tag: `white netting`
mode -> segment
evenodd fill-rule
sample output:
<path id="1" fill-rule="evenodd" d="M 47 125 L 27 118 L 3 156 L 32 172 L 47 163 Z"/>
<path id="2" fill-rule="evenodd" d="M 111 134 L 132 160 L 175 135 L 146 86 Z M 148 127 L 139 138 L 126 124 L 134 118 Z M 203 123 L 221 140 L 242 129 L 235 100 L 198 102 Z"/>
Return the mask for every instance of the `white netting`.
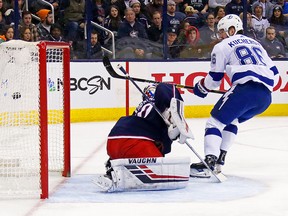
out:
<path id="1" fill-rule="evenodd" d="M 39 62 L 39 50 L 37 43 L 18 41 L 11 41 L 0 44 L 0 79 L 1 83 L 0 90 L 0 198 L 4 198 L 8 195 L 24 195 L 39 194 L 41 190 L 40 169 L 40 140 L 39 109 L 39 68 L 41 65 Z M 49 170 L 58 171 L 63 170 L 63 92 L 62 84 L 63 76 L 63 66 L 62 49 L 57 49 L 49 48 L 47 51 L 47 73 L 48 117 L 49 124 L 48 129 Z"/>

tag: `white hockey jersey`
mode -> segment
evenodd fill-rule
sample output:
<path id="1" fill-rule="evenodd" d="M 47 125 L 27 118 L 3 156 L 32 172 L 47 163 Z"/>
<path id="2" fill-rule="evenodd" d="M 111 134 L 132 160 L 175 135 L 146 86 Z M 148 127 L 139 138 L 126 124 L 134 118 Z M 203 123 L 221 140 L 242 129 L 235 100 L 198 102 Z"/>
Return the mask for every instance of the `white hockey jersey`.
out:
<path id="1" fill-rule="evenodd" d="M 211 68 L 209 73 L 206 77 L 204 83 L 205 87 L 211 90 L 217 88 L 220 84 L 225 72 L 226 72 L 232 83 L 232 85 L 242 84 L 247 82 L 251 80 L 257 82 L 263 83 L 272 93 L 273 87 L 276 83 L 278 81 L 279 75 L 278 71 L 273 62 L 268 55 L 266 51 L 261 44 L 253 39 L 246 36 L 237 34 L 231 37 L 225 39 L 219 43 L 215 45 L 211 54 Z"/>

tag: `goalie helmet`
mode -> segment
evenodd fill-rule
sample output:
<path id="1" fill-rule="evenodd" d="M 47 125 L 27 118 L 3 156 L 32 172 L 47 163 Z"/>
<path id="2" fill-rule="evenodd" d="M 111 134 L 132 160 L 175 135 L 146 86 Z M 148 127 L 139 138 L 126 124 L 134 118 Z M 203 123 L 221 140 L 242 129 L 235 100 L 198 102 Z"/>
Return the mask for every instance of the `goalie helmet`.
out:
<path id="1" fill-rule="evenodd" d="M 239 16 L 238 16 L 234 14 L 230 14 L 228 15 L 227 15 L 220 20 L 217 26 L 218 31 L 223 30 L 227 35 L 229 38 L 229 34 L 228 31 L 230 27 L 234 27 L 235 29 L 235 31 L 234 36 L 238 31 L 243 30 L 243 25 L 242 21 Z"/>
<path id="2" fill-rule="evenodd" d="M 157 85 L 156 84 L 153 84 L 146 86 L 143 91 L 143 92 L 149 99 L 150 100 L 154 100 L 155 93 Z M 143 94 L 142 99 L 144 100 L 146 99 Z"/>

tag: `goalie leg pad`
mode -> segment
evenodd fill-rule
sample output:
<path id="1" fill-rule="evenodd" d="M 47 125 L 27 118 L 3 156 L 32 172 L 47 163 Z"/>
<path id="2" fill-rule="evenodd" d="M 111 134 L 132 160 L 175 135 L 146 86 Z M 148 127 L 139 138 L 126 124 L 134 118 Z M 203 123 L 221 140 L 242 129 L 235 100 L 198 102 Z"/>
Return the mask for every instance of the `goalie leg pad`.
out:
<path id="1" fill-rule="evenodd" d="M 109 192 L 133 191 L 158 190 L 167 190 L 185 188 L 188 184 L 190 171 L 189 170 L 190 158 L 164 158 L 160 157 L 158 158 L 135 158 L 121 159 L 111 160 L 111 164 L 113 169 L 112 176 L 112 185 L 109 189 L 105 190 Z"/>

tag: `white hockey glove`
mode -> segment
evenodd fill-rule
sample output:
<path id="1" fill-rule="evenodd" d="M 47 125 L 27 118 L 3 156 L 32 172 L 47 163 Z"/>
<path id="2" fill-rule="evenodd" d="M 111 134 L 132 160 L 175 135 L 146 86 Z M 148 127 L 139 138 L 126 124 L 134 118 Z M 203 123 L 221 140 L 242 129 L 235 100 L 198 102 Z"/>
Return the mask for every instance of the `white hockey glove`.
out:
<path id="1" fill-rule="evenodd" d="M 172 124 L 171 124 L 168 129 L 168 135 L 171 140 L 174 141 L 178 138 L 179 138 L 180 132 L 177 126 L 176 126 Z"/>

